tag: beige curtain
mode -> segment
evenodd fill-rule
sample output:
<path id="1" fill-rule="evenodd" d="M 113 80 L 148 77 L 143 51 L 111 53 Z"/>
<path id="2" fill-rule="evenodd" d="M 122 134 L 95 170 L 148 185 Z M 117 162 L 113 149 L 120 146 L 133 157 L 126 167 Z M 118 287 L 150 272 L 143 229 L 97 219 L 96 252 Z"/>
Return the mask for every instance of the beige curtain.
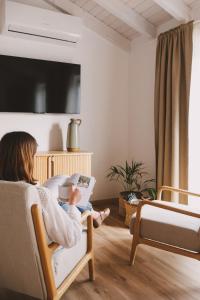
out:
<path id="1" fill-rule="evenodd" d="M 192 42 L 193 22 L 190 22 L 160 35 L 157 42 L 156 59 L 155 90 L 155 136 L 156 158 L 156 168 L 157 186 L 166 185 L 187 189 L 188 187 L 188 124 L 189 102 L 190 81 L 191 75 L 192 53 Z M 164 199 L 167 200 L 177 201 L 178 198 L 165 192 Z M 181 196 L 179 200 L 182 203 L 187 203 L 187 197 Z"/>

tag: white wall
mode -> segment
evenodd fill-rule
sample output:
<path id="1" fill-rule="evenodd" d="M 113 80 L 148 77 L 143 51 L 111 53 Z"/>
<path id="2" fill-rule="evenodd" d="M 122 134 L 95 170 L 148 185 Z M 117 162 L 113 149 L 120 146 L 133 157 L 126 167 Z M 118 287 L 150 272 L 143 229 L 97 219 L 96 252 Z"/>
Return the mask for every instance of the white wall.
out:
<path id="1" fill-rule="evenodd" d="M 128 143 L 128 109 L 129 87 L 128 83 L 129 73 L 129 54 L 108 42 L 90 30 L 84 29 L 84 36 L 79 49 L 76 49 L 62 45 L 38 41 L 15 38 L 11 38 L 0 36 L 0 53 L 3 54 L 61 61 L 65 62 L 69 61 L 69 57 L 72 62 L 81 63 L 82 67 L 81 110 L 80 118 L 82 119 L 81 130 L 81 149 L 94 152 L 92 164 L 92 174 L 96 177 L 97 181 L 94 196 L 95 199 L 102 199 L 117 196 L 118 191 L 115 185 L 109 183 L 105 178 L 107 169 L 113 164 L 122 162 L 127 159 L 128 153 L 127 145 Z M 7 132 L 15 130 L 24 130 L 29 132 L 35 136 L 39 145 L 39 150 L 61 150 L 65 149 L 67 125 L 71 116 L 51 114 L 47 115 L 6 113 L 0 113 L 0 137 Z"/>
<path id="2" fill-rule="evenodd" d="M 129 111 L 129 160 L 133 159 L 144 162 L 150 175 L 155 178 L 155 159 L 154 136 L 154 87 L 155 67 L 156 45 L 156 40 L 143 39 L 139 39 L 132 44 L 131 59 L 131 93 Z"/>
<path id="3" fill-rule="evenodd" d="M 82 61 L 84 61 L 83 75 L 82 104 L 82 115 L 83 121 L 81 129 L 82 145 L 84 149 L 92 150 L 94 152 L 93 163 L 93 173 L 98 180 L 96 190 L 100 198 L 110 198 L 118 195 L 119 189 L 116 189 L 116 185 L 110 184 L 105 177 L 108 169 L 111 165 L 125 161 L 128 155 L 127 143 L 128 139 L 128 109 L 129 87 L 128 82 L 129 54 L 104 41 L 92 32 L 88 32 L 88 41 L 92 39 L 92 43 L 86 42 L 82 51 Z"/>

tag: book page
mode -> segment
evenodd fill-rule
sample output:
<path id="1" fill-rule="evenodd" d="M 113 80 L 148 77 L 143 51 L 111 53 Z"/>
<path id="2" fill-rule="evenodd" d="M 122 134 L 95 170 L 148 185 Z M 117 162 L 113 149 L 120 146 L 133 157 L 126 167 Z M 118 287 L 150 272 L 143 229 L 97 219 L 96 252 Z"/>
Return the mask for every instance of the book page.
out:
<path id="1" fill-rule="evenodd" d="M 73 185 L 79 189 L 81 195 L 81 199 L 80 200 L 77 204 L 77 206 L 86 206 L 88 203 L 94 187 L 96 181 L 94 177 L 90 177 L 78 174 L 74 174 L 66 180 L 66 181 L 63 185 L 59 185 L 58 190 L 59 188 L 59 199 L 63 201 L 67 201 L 69 197 L 69 192 L 71 185 Z"/>
<path id="2" fill-rule="evenodd" d="M 54 198 L 57 199 L 59 198 L 59 188 L 57 188 L 61 185 L 65 184 L 65 183 L 69 177 L 70 176 L 64 175 L 56 175 L 58 176 L 54 176 L 50 178 L 45 182 L 43 184 L 44 187 L 48 188 L 51 192 Z"/>
<path id="3" fill-rule="evenodd" d="M 94 187 L 96 181 L 94 177 L 85 176 L 77 173 L 76 173 L 71 176 L 61 175 L 60 175 L 52 177 L 46 181 L 43 185 L 43 186 L 48 188 L 51 192 L 53 196 L 55 199 L 63 201 L 63 202 L 68 201 L 71 191 L 71 187 L 72 185 L 78 188 L 80 192 L 81 196 L 80 200 L 77 204 L 77 206 L 86 206 L 88 203 Z"/>

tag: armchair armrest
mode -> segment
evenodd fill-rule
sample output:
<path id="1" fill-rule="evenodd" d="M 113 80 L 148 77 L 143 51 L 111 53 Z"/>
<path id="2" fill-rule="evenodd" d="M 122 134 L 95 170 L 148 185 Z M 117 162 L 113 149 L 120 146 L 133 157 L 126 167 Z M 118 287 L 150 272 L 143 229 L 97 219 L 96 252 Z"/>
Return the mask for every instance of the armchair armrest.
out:
<path id="1" fill-rule="evenodd" d="M 186 215 L 197 218 L 200 218 L 200 214 L 199 213 L 195 213 L 190 211 L 184 210 L 177 207 L 170 206 L 162 204 L 152 201 L 147 200 L 143 200 L 138 204 L 138 208 L 137 213 L 139 212 L 140 218 L 141 216 L 141 210 L 144 205 L 147 205 L 156 207 L 167 210 L 175 212 Z"/>
<path id="2" fill-rule="evenodd" d="M 91 212 L 88 210 L 86 211 L 84 211 L 81 216 L 81 223 L 85 222 L 86 219 L 90 216 L 91 216 Z"/>
<path id="3" fill-rule="evenodd" d="M 87 253 L 92 252 L 93 246 L 93 221 L 91 213 L 88 209 L 87 211 L 83 212 L 81 218 L 81 223 L 85 222 L 87 219 Z"/>
<path id="4" fill-rule="evenodd" d="M 161 196 L 163 191 L 168 191 L 177 192 L 181 194 L 189 195 L 193 196 L 200 197 L 200 194 L 191 192 L 183 189 L 180 189 L 168 186 L 161 186 L 158 190 L 158 200 L 161 200 Z"/>
<path id="5" fill-rule="evenodd" d="M 47 295 L 48 299 L 57 299 L 61 297 L 65 291 L 69 286 L 86 263 L 89 263 L 89 269 L 90 279 L 94 281 L 94 261 L 93 250 L 92 229 L 93 231 L 92 217 L 90 212 L 86 212 L 83 214 L 81 222 L 87 217 L 87 252 L 77 264 L 71 272 L 68 277 L 64 279 L 64 280 L 59 287 L 60 288 L 56 288 L 54 275 L 52 268 L 52 261 L 51 261 L 53 253 L 56 249 L 61 246 L 53 241 L 50 245 L 47 244 L 46 233 L 41 211 L 38 204 L 32 204 L 31 210 L 34 228 L 41 262 L 44 278 L 45 283 L 47 291 Z"/>
<path id="6" fill-rule="evenodd" d="M 58 243 L 52 242 L 52 243 L 48 245 L 48 247 L 51 252 L 52 253 L 56 251 L 60 246 Z M 86 211 L 82 213 L 81 218 L 81 223 L 85 222 L 90 215 L 91 217 L 91 213 L 90 211 Z"/>

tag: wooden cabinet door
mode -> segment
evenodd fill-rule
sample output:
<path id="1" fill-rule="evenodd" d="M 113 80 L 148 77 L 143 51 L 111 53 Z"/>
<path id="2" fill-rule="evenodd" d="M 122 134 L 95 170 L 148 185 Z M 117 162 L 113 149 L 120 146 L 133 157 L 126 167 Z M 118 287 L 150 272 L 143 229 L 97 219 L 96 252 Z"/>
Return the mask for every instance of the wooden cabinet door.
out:
<path id="1" fill-rule="evenodd" d="M 91 153 L 85 153 L 81 154 L 75 153 L 77 154 L 71 154 L 52 156 L 52 176 L 59 175 L 71 175 L 74 173 L 79 173 L 87 176 L 91 176 Z"/>
<path id="2" fill-rule="evenodd" d="M 51 169 L 50 171 L 51 165 L 51 157 L 47 156 L 38 156 L 36 155 L 34 159 L 34 175 L 33 175 L 35 179 L 40 183 L 38 184 L 43 184 L 51 175 Z"/>

